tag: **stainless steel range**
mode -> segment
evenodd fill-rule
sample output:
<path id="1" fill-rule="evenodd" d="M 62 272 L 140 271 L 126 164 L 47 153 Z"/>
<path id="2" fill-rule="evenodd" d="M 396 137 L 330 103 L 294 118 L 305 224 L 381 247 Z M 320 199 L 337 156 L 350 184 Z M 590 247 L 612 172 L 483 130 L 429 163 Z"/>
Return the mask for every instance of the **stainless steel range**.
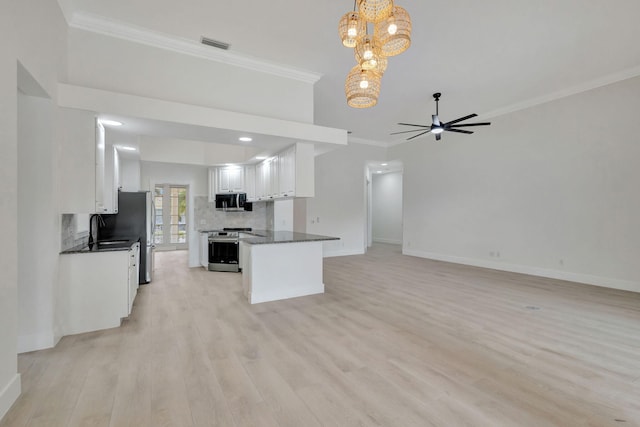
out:
<path id="1" fill-rule="evenodd" d="M 224 228 L 220 231 L 213 231 L 209 233 L 208 271 L 240 272 L 239 257 L 239 233 L 243 231 L 251 231 L 251 228 Z"/>

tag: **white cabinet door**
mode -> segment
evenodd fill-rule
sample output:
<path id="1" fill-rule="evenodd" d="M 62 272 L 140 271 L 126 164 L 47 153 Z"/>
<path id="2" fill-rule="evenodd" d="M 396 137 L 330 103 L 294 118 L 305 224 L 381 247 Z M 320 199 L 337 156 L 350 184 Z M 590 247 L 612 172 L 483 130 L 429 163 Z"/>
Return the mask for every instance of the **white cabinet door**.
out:
<path id="1" fill-rule="evenodd" d="M 218 168 L 217 191 L 219 193 L 225 193 L 244 192 L 244 172 L 243 167 L 232 167 Z"/>
<path id="2" fill-rule="evenodd" d="M 215 195 L 217 192 L 218 171 L 217 168 L 210 168 L 208 169 L 209 179 L 209 202 L 214 202 L 215 200 Z"/>
<path id="3" fill-rule="evenodd" d="M 129 257 L 128 280 L 128 314 L 130 314 L 132 310 L 133 303 L 135 299 L 139 285 L 139 263 L 140 243 L 136 243 L 128 252 Z"/>
<path id="4" fill-rule="evenodd" d="M 267 197 L 266 182 L 266 178 L 268 174 L 266 170 L 264 170 L 268 168 L 268 164 L 265 162 L 260 162 L 256 167 L 256 190 L 255 194 L 256 196 L 256 200 L 265 200 Z"/>
<path id="5" fill-rule="evenodd" d="M 279 155 L 279 161 L 278 165 L 279 171 L 279 186 L 278 191 L 279 197 L 291 197 L 295 196 L 295 180 L 296 172 L 295 167 L 296 147 L 294 145 L 281 152 Z"/>
<path id="6" fill-rule="evenodd" d="M 92 253 L 64 254 L 59 257 L 59 297 L 58 302 L 61 315 L 61 335 L 76 334 L 120 326 L 121 318 L 129 316 L 129 265 L 130 261 L 129 250 Z"/>
<path id="7" fill-rule="evenodd" d="M 244 171 L 244 177 L 245 191 L 247 195 L 247 200 L 252 201 L 256 200 L 256 165 L 248 165 L 250 166 L 245 166 Z"/>
<path id="8" fill-rule="evenodd" d="M 231 192 L 232 185 L 231 184 L 231 179 L 230 174 L 228 169 L 222 168 L 218 168 L 217 173 L 216 189 L 216 193 L 222 193 Z"/>
<path id="9" fill-rule="evenodd" d="M 230 167 L 229 170 L 229 177 L 231 192 L 245 192 L 244 177 L 244 167 Z"/>
<path id="10" fill-rule="evenodd" d="M 272 199 L 279 197 L 279 156 L 275 156 L 270 160 L 269 175 L 269 197 Z"/>
<path id="11" fill-rule="evenodd" d="M 200 265 L 206 269 L 208 269 L 208 233 L 202 232 L 200 233 L 199 250 L 199 255 Z"/>
<path id="12" fill-rule="evenodd" d="M 234 166 L 228 167 L 209 168 L 209 200 L 211 201 L 215 200 L 215 193 L 227 193 L 244 192 L 245 174 L 244 168 L 240 166 Z"/>

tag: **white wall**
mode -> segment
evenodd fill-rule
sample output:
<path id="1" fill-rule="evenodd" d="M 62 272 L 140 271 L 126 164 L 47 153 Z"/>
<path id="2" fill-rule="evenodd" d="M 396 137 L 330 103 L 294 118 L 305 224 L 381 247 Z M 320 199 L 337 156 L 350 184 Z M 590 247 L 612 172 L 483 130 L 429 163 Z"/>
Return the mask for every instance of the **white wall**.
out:
<path id="1" fill-rule="evenodd" d="M 199 254 L 197 226 L 194 216 L 194 197 L 199 196 L 206 196 L 208 192 L 208 168 L 203 166 L 149 162 L 141 162 L 141 191 L 153 191 L 156 184 L 165 184 L 188 185 L 188 234 L 189 256 L 189 267 L 195 267 L 199 265 Z"/>
<path id="2" fill-rule="evenodd" d="M 372 237 L 374 242 L 390 243 L 395 244 L 402 244 L 402 177 L 402 173 L 397 172 L 382 174 L 372 174 Z"/>
<path id="3" fill-rule="evenodd" d="M 0 96 L 0 189 L 0 221 L 3 225 L 3 242 L 0 254 L 0 270 L 2 274 L 0 281 L 0 416 L 4 415 L 20 392 L 20 379 L 17 373 L 17 355 L 18 326 L 17 315 L 18 251 L 18 191 L 17 110 L 17 64 L 19 60 L 52 98 L 56 100 L 56 82 L 64 77 L 66 57 L 65 42 L 66 33 L 64 20 L 56 2 L 35 2 L 11 0 L 4 3 L 0 15 Z M 57 259 L 58 254 L 54 252 L 46 256 Z M 48 177 L 51 182 L 56 182 L 56 176 Z"/>
<path id="4" fill-rule="evenodd" d="M 324 246 L 324 256 L 333 256 L 355 254 L 362 254 L 365 250 L 365 234 L 367 230 L 365 193 L 366 185 L 365 178 L 367 161 L 378 161 L 386 159 L 386 149 L 369 145 L 350 143 L 349 145 L 316 157 L 315 162 L 315 197 L 307 200 L 307 233 L 338 237 L 342 240 L 327 242 Z"/>
<path id="5" fill-rule="evenodd" d="M 122 157 L 120 159 L 120 183 L 122 187 L 122 191 L 126 191 L 130 192 L 135 191 L 140 191 L 140 182 L 141 178 L 140 171 L 140 161 L 135 159 L 131 159 Z"/>
<path id="6" fill-rule="evenodd" d="M 71 29 L 69 33 L 69 83 L 95 88 L 172 101 L 307 123 L 313 123 L 313 84 L 249 70 L 187 55 L 76 29 Z"/>
<path id="7" fill-rule="evenodd" d="M 59 218 L 56 202 L 57 187 L 51 178 L 54 174 L 56 156 L 52 130 L 54 106 L 50 99 L 24 95 L 19 92 L 18 97 L 18 291 L 18 352 L 33 351 L 54 346 L 57 341 L 54 337 L 54 305 L 57 282 L 57 257 L 53 256 L 59 249 Z"/>
<path id="8" fill-rule="evenodd" d="M 640 291 L 640 226 L 640 199 L 638 195 L 640 147 L 636 125 L 640 102 L 640 78 L 635 78 L 493 119 L 493 124 L 469 136 L 446 133 L 438 144 L 431 137 L 400 145 L 390 150 L 391 156 L 404 162 L 404 252 L 413 255 L 559 278 L 617 288 Z"/>

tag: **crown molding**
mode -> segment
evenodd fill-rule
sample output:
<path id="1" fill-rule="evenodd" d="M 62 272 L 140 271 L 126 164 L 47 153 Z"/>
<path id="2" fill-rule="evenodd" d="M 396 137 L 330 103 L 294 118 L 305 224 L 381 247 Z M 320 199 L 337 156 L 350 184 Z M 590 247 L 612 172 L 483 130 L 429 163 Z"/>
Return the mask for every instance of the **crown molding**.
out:
<path id="1" fill-rule="evenodd" d="M 139 27 L 112 20 L 97 15 L 75 12 L 68 25 L 72 28 L 92 32 L 129 41 L 193 56 L 247 69 L 270 74 L 311 84 L 315 84 L 322 76 L 322 74 L 261 60 L 257 58 L 232 52 L 221 50 L 200 44 L 191 40 L 171 36 Z"/>
<path id="2" fill-rule="evenodd" d="M 598 88 L 632 78 L 640 76 L 640 66 L 638 66 L 607 75 L 593 80 L 545 95 L 527 100 L 488 112 L 478 115 L 484 119 L 496 117 L 533 107 Z"/>

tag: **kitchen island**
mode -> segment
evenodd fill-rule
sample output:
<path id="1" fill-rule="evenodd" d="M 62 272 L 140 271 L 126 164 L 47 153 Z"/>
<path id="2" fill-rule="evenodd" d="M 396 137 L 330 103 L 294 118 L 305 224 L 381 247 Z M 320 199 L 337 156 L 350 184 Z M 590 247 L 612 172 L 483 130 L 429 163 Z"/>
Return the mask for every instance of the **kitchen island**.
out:
<path id="1" fill-rule="evenodd" d="M 243 290 L 250 304 L 324 293 L 323 272 L 323 241 L 340 240 L 336 237 L 284 231 L 253 231 L 244 234 L 240 241 Z"/>

